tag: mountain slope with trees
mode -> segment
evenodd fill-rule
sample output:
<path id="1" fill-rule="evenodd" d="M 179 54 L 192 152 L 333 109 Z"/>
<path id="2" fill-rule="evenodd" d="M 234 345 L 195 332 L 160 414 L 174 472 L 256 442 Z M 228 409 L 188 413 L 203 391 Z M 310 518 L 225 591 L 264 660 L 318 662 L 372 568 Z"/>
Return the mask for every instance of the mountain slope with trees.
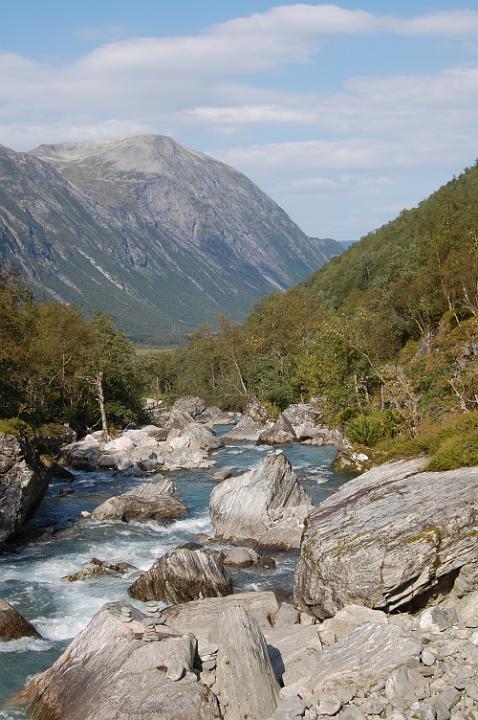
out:
<path id="1" fill-rule="evenodd" d="M 210 402 L 235 407 L 253 394 L 280 410 L 290 402 L 320 396 L 326 422 L 343 425 L 353 440 L 387 456 L 396 452 L 438 451 L 441 441 L 450 444 L 448 461 L 444 455 L 440 465 L 445 467 L 454 453 L 463 460 L 468 427 L 476 441 L 478 419 L 478 166 L 467 169 L 412 210 L 403 211 L 397 219 L 368 235 L 294 289 L 270 296 L 259 302 L 240 329 L 224 320 L 219 334 L 203 329 L 197 333 L 188 348 L 160 358 L 157 371 L 165 390 L 176 392 L 198 392 Z M 464 463 L 478 462 L 478 452 L 473 451 Z"/>

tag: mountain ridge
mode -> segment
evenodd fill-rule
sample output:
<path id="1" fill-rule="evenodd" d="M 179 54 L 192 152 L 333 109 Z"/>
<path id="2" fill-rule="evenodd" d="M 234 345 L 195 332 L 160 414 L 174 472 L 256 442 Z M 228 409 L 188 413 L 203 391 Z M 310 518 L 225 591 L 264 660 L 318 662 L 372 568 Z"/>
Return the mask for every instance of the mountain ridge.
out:
<path id="1" fill-rule="evenodd" d="M 19 268 L 38 295 L 76 304 L 89 314 L 98 308 L 116 316 L 126 331 L 138 339 L 174 333 L 177 326 L 189 331 L 201 323 L 210 323 L 221 311 L 241 320 L 258 298 L 272 291 L 283 290 L 304 278 L 334 254 L 341 252 L 341 245 L 309 238 L 272 199 L 240 172 L 204 154 L 188 149 L 168 137 L 155 135 L 133 136 L 114 140 L 40 146 L 26 154 L 0 147 L 0 257 Z"/>

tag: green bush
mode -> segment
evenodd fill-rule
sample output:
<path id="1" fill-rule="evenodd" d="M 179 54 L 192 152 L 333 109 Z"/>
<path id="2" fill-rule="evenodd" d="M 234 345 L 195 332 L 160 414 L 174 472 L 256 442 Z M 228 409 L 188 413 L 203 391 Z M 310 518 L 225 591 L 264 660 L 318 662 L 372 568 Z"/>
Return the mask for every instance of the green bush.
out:
<path id="1" fill-rule="evenodd" d="M 374 415 L 359 415 L 347 422 L 346 429 L 346 433 L 350 440 L 354 443 L 371 447 L 377 444 L 379 440 L 383 438 L 385 432 L 382 418 Z"/>
<path id="2" fill-rule="evenodd" d="M 33 434 L 33 430 L 31 426 L 27 423 L 17 418 L 11 418 L 7 419 L 0 419 L 0 432 L 12 435 L 16 437 L 24 437 L 31 438 Z"/>

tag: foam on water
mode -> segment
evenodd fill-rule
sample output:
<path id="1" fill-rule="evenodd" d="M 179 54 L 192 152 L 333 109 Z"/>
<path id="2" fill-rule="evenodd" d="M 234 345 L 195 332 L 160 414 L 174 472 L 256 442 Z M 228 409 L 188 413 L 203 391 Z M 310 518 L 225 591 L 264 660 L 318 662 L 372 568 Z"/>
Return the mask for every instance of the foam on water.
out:
<path id="1" fill-rule="evenodd" d="M 38 652 L 43 652 L 51 649 L 52 645 L 44 639 L 32 638 L 20 638 L 20 639 L 2 642 L 0 642 L 0 653 L 15 653 Z"/>

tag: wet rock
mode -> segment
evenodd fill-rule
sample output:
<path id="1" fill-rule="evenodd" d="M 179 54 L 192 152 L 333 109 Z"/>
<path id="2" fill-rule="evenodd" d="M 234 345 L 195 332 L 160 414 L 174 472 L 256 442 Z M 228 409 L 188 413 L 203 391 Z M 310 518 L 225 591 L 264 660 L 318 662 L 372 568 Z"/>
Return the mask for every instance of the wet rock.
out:
<path id="1" fill-rule="evenodd" d="M 211 479 L 216 482 L 221 482 L 230 478 L 233 476 L 232 471 L 228 469 L 224 469 L 217 472 L 213 475 Z"/>
<path id="2" fill-rule="evenodd" d="M 167 627 L 156 628 L 158 642 L 143 642 L 145 616 L 130 605 L 129 621 L 125 623 L 121 613 L 122 603 L 110 603 L 100 610 L 81 633 L 77 636 L 51 668 L 33 678 L 21 694 L 34 717 L 68 720 L 115 720 L 119 718 L 134 717 L 143 720 L 213 720 L 217 715 L 217 702 L 208 689 L 198 682 L 192 670 L 197 642 L 190 636 L 177 636 Z"/>
<path id="3" fill-rule="evenodd" d="M 354 603 L 385 610 L 405 607 L 417 597 L 446 586 L 463 565 L 474 562 L 478 555 L 478 542 L 472 536 L 478 505 L 477 485 L 478 468 L 466 468 L 449 472 L 419 473 L 426 460 L 418 459 L 384 464 L 349 482 L 317 507 L 308 517 L 295 580 L 296 599 L 302 608 L 308 608 L 321 619 L 332 616 L 344 605 Z"/>
<path id="4" fill-rule="evenodd" d="M 210 642 L 216 642 L 217 636 L 217 617 L 226 608 L 236 606 L 245 608 L 257 621 L 261 628 L 271 628 L 271 619 L 277 614 L 279 607 L 275 594 L 269 590 L 261 592 L 239 593 L 219 598 L 207 598 L 200 600 L 172 606 L 164 609 L 161 614 L 161 620 L 181 634 L 192 633 L 200 640 L 206 640 Z"/>
<path id="5" fill-rule="evenodd" d="M 250 567 L 253 563 L 253 558 L 250 552 L 245 548 L 233 548 L 227 552 L 223 562 L 226 565 L 230 565 L 243 568 Z"/>
<path id="6" fill-rule="evenodd" d="M 222 612 L 218 620 L 217 638 L 218 646 L 216 676 L 216 684 L 220 690 L 220 700 L 225 720 L 264 720 L 273 714 L 279 702 L 279 685 L 274 674 L 263 634 L 255 618 L 242 607 L 229 607 Z"/>
<path id="7" fill-rule="evenodd" d="M 40 638 L 39 634 L 31 624 L 12 606 L 5 600 L 0 597 L 0 641 L 9 641 L 19 639 L 23 637 L 29 637 Z"/>
<path id="8" fill-rule="evenodd" d="M 74 573 L 63 577 L 62 579 L 71 582 L 81 581 L 96 577 L 116 577 L 138 570 L 135 567 L 127 563 L 122 562 L 116 563 L 109 563 L 95 558 L 91 558 L 87 566 Z"/>
<path id="9" fill-rule="evenodd" d="M 297 439 L 294 429 L 292 425 L 285 415 L 281 414 L 273 425 L 261 433 L 258 439 L 258 444 L 282 444 L 295 442 Z"/>
<path id="10" fill-rule="evenodd" d="M 175 487 L 169 479 L 161 479 L 155 482 L 149 483 L 117 496 L 108 499 L 92 512 L 91 517 L 96 520 L 117 520 L 125 522 L 132 520 L 143 520 L 152 519 L 163 523 L 187 515 L 188 511 L 187 506 L 174 495 Z"/>
<path id="11" fill-rule="evenodd" d="M 31 446 L 27 441 L 5 433 L 0 433 L 0 546 L 14 536 L 22 526 L 34 513 L 46 494 L 49 483 L 49 476 L 45 469 L 36 457 Z"/>
<path id="12" fill-rule="evenodd" d="M 170 603 L 177 604 L 199 599 L 203 597 L 214 597 L 227 595 L 232 593 L 232 582 L 225 572 L 222 564 L 218 559 L 216 553 L 206 550 L 199 546 L 193 548 L 186 546 L 177 548 L 165 554 L 156 561 L 150 570 L 142 574 L 128 590 L 128 594 L 132 597 L 143 601 L 152 600 L 162 600 Z"/>
<path id="13" fill-rule="evenodd" d="M 288 548 L 299 547 L 305 517 L 311 512 L 312 506 L 310 497 L 300 484 L 289 462 L 280 450 L 266 456 L 259 465 L 243 475 L 226 480 L 214 488 L 209 498 L 209 509 L 216 532 L 216 536 L 223 539 L 254 539 L 258 544 Z"/>

